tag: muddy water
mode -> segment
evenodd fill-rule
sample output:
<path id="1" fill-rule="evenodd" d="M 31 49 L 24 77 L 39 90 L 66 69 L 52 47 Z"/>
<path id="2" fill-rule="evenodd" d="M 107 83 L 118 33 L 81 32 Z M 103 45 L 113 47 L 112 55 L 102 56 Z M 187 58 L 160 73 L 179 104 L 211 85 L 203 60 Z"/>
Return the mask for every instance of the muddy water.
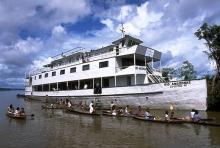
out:
<path id="1" fill-rule="evenodd" d="M 172 125 L 149 123 L 135 120 L 131 118 L 118 118 L 101 116 L 103 117 L 93 117 L 66 113 L 61 110 L 57 110 L 53 111 L 49 110 L 41 110 L 41 102 L 32 101 L 30 102 L 23 99 L 16 98 L 16 94 L 23 92 L 15 91 L 5 91 L 0 93 L 0 148 L 57 148 L 85 148 L 90 147 L 94 148 L 98 147 L 103 148 L 126 148 L 171 147 L 185 148 L 186 147 L 190 148 L 201 147 L 220 147 L 220 127 L 208 127 L 197 125 L 186 124 L 180 125 Z M 12 103 L 16 106 L 24 107 L 27 113 L 36 115 L 35 116 L 34 120 L 29 119 L 25 121 L 20 121 L 8 118 L 5 114 L 5 107 Z M 212 112 L 202 112 L 203 116 L 215 117 L 220 124 L 220 113 Z M 156 110 L 150 112 L 158 116 L 162 116 L 164 111 Z M 179 111 L 175 113 L 179 116 L 184 116 L 188 115 L 188 112 L 184 111 Z"/>

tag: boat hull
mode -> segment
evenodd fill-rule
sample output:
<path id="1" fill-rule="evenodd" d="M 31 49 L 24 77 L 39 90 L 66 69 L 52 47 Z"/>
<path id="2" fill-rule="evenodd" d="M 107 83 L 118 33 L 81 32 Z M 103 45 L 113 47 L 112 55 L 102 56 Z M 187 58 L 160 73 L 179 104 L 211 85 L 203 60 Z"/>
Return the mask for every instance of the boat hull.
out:
<path id="1" fill-rule="evenodd" d="M 72 90 L 66 91 L 60 91 L 38 92 L 32 92 L 28 91 L 24 94 L 31 98 L 37 98 L 41 100 L 45 99 L 46 94 L 50 98 L 57 98 L 57 97 L 61 98 L 68 97 L 74 102 L 84 101 L 88 104 L 93 100 L 99 100 L 101 103 L 103 108 L 109 107 L 112 100 L 115 105 L 125 106 L 127 105 L 134 106 L 138 106 L 140 105 L 144 107 L 148 107 L 152 109 L 168 109 L 171 104 L 175 109 L 188 110 L 190 109 L 205 110 L 207 109 L 207 105 L 206 101 L 207 97 L 207 90 L 206 79 L 201 80 L 185 81 L 178 81 L 166 83 L 148 84 L 149 85 L 129 86 L 123 87 L 103 88 L 102 90 L 102 94 L 93 94 L 93 89 Z"/>

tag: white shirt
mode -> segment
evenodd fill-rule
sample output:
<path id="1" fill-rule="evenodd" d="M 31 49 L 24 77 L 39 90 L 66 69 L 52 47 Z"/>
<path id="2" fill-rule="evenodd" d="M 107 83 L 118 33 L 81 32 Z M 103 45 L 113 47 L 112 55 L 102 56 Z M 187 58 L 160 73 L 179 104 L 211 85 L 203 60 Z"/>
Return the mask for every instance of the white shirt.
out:
<path id="1" fill-rule="evenodd" d="M 192 111 L 190 114 L 192 119 L 194 116 L 195 112 Z"/>
<path id="2" fill-rule="evenodd" d="M 71 107 L 71 103 L 69 101 L 68 103 L 68 107 Z"/>
<path id="3" fill-rule="evenodd" d="M 116 114 L 116 110 L 113 110 L 112 115 L 116 116 L 117 112 Z"/>
<path id="4" fill-rule="evenodd" d="M 92 101 L 89 106 L 89 108 L 91 108 L 93 104 Z"/>
<path id="5" fill-rule="evenodd" d="M 19 114 L 19 111 L 17 110 L 16 109 L 14 113 L 15 115 Z"/>
<path id="6" fill-rule="evenodd" d="M 92 114 L 94 110 L 92 106 L 91 105 L 89 112 L 91 114 Z"/>

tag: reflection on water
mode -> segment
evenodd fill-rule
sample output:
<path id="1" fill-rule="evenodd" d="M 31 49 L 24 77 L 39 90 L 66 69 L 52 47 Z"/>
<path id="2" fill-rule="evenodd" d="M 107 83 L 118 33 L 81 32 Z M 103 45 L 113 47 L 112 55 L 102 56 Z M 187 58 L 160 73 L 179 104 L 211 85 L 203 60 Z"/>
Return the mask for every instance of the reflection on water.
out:
<path id="1" fill-rule="evenodd" d="M 11 91 L 9 92 L 0 92 L 0 140 L 1 138 L 0 147 L 3 148 L 5 147 L 10 148 L 16 147 L 17 148 L 29 147 L 38 148 L 40 147 L 45 148 L 56 148 L 83 147 L 81 148 L 93 147 L 119 148 L 150 147 L 220 147 L 220 127 L 207 127 L 199 125 L 183 124 L 185 125 L 170 125 L 155 123 L 148 123 L 132 119 L 132 118 L 98 117 L 93 117 L 81 115 L 65 113 L 63 110 L 41 110 L 41 102 L 31 102 L 16 98 L 16 94 L 23 92 Z M 25 121 L 10 119 L 5 116 L 5 107 L 12 102 L 16 106 L 24 106 L 28 114 L 35 114 L 35 120 L 30 119 Z M 204 111 L 203 116 L 216 117 L 217 121 L 220 122 L 219 113 L 212 112 L 206 114 Z M 151 113 L 159 116 L 163 116 L 164 112 L 159 110 L 151 111 Z M 175 113 L 178 116 L 185 116 L 189 114 L 188 112 L 179 111 Z"/>

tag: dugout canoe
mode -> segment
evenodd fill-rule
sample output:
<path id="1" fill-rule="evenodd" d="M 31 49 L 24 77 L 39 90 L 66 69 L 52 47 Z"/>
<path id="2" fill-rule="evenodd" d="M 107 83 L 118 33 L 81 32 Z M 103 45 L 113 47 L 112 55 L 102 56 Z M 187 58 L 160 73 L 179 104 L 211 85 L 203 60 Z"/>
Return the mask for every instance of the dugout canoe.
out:
<path id="1" fill-rule="evenodd" d="M 163 120 L 155 119 L 153 120 L 149 119 L 144 118 L 146 117 L 141 117 L 136 116 L 132 117 L 137 120 L 139 120 L 147 122 L 158 123 L 173 124 L 183 124 L 184 122 L 180 120 Z"/>
<path id="2" fill-rule="evenodd" d="M 48 105 L 42 105 L 41 108 L 44 109 L 65 109 L 67 107 L 64 105 L 52 105 L 54 106 Z"/>
<path id="3" fill-rule="evenodd" d="M 6 115 L 10 118 L 17 119 L 24 119 L 22 120 L 26 119 L 27 116 L 25 115 L 15 115 L 12 113 L 8 113 L 7 111 Z"/>
<path id="4" fill-rule="evenodd" d="M 72 108 L 73 107 L 67 107 L 66 110 L 66 112 L 75 113 L 76 114 L 80 114 L 92 116 L 99 116 L 102 114 L 96 113 L 92 113 L 92 114 L 87 111 L 84 111 Z"/>

